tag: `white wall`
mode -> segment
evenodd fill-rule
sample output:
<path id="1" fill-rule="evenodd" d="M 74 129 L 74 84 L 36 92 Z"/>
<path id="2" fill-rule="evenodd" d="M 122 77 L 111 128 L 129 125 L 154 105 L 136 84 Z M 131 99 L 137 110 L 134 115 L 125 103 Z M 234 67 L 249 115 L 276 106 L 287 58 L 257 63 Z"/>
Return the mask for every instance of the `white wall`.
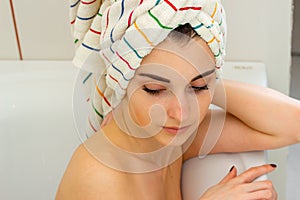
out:
<path id="1" fill-rule="evenodd" d="M 268 83 L 269 87 L 289 95 L 290 71 L 290 65 L 291 59 L 290 55 L 291 49 L 292 10 L 292 0 L 283 1 L 279 0 L 222 0 L 223 4 L 225 8 L 227 16 L 228 30 L 227 60 L 236 61 L 260 61 L 265 63 L 267 69 Z M 269 162 L 273 162 L 278 164 L 278 169 L 269 176 L 274 182 L 279 195 L 278 199 L 283 200 L 285 199 L 285 191 L 287 148 L 268 152 Z"/>
<path id="2" fill-rule="evenodd" d="M 290 68 L 291 31 L 292 27 L 292 0 L 283 1 L 279 0 L 250 0 L 222 0 L 227 15 L 228 31 L 227 56 L 226 55 L 227 60 L 254 61 L 261 61 L 265 63 L 267 68 L 267 73 L 270 87 L 278 90 L 286 94 L 289 92 Z"/>

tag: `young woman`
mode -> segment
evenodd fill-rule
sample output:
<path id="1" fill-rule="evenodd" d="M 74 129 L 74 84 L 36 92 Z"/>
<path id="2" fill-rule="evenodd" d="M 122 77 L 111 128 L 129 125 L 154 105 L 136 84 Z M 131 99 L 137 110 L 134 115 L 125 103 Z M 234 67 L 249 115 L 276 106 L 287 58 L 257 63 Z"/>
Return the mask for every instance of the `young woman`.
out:
<path id="1" fill-rule="evenodd" d="M 105 1 L 92 7 L 100 18 L 95 18 L 89 25 L 90 32 L 82 39 L 75 60 L 79 66 L 87 66 L 86 61 L 95 58 L 96 53 L 85 53 L 88 45 L 95 44 L 91 52 L 98 48 L 101 60 L 102 71 L 96 76 L 96 95 L 90 96 L 99 100 L 92 103 L 98 118 L 102 124 L 101 128 L 89 137 L 75 152 L 59 186 L 56 199 L 173 199 L 182 199 L 180 184 L 181 169 L 184 161 L 200 154 L 224 152 L 234 152 L 275 148 L 300 142 L 300 103 L 273 90 L 227 80 L 221 80 L 218 73 L 219 68 L 222 64 L 224 51 L 224 12 L 218 0 L 201 3 L 197 1 L 132 1 Z M 234 166 L 229 170 L 228 175 L 215 186 L 198 198 L 202 200 L 227 199 L 264 199 L 273 200 L 278 198 L 270 181 L 253 181 L 258 177 L 274 170 L 276 165 L 268 164 L 249 169 L 238 176 Z M 212 103 L 223 108 L 224 110 L 213 111 L 208 107 Z M 221 127 L 220 131 L 209 132 L 210 126 L 216 125 Z M 100 40 L 92 43 L 95 32 L 99 33 Z M 84 7 L 93 3 L 81 2 L 80 6 Z M 79 15 L 84 12 L 78 8 Z M 76 19 L 88 19 L 80 16 Z M 85 26 L 79 22 L 77 26 Z"/>

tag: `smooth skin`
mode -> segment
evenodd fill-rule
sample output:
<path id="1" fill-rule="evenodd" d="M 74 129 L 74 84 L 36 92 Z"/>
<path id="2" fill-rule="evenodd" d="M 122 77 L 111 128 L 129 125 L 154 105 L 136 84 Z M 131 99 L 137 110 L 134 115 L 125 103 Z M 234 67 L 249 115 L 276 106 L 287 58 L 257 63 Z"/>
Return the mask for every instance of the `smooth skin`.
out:
<path id="1" fill-rule="evenodd" d="M 192 81 L 199 73 L 190 63 L 196 64 L 202 61 L 194 60 L 188 62 L 175 54 L 155 48 L 149 55 L 144 58 L 142 64 L 153 63 L 159 63 L 170 67 L 190 81 L 181 91 L 188 96 L 191 88 L 195 91 L 198 104 L 197 110 L 200 114 L 200 121 L 197 133 L 191 145 L 184 154 L 174 162 L 163 168 L 152 172 L 136 174 L 119 171 L 113 169 L 100 162 L 82 145 L 75 151 L 58 188 L 56 200 L 81 200 L 86 199 L 93 200 L 108 199 L 113 200 L 126 199 L 161 200 L 181 200 L 180 180 L 182 165 L 184 161 L 199 155 L 203 140 L 210 124 L 211 112 L 208 107 L 211 101 L 211 91 L 204 89 L 196 92 L 196 88 L 203 88 L 208 80 L 200 80 Z M 270 89 L 237 82 L 224 80 L 223 85 L 217 84 L 215 88 L 216 93 L 225 87 L 226 93 L 226 104 L 215 95 L 213 99 L 213 103 L 222 107 L 227 107 L 226 120 L 218 141 L 209 153 L 228 152 L 235 152 L 276 148 L 300 142 L 300 103 L 297 101 Z M 142 86 L 162 92 L 156 96 L 146 91 L 144 87 L 137 88 L 134 92 L 130 101 L 130 111 L 138 124 L 146 124 L 150 121 L 146 110 L 150 108 L 152 104 L 159 102 L 167 112 L 167 119 L 163 129 L 154 137 L 144 140 L 134 139 L 119 128 L 111 115 L 104 121 L 102 132 L 109 138 L 111 142 L 126 150 L 147 152 L 152 150 L 154 144 L 166 145 L 172 137 L 169 127 L 175 127 L 189 120 L 187 116 L 191 114 L 192 108 L 187 105 L 180 104 L 178 98 L 170 91 L 169 87 L 156 80 L 150 82 L 143 82 Z M 198 199 L 205 200 L 236 199 L 234 200 L 274 200 L 278 198 L 271 181 L 253 181 L 260 176 L 271 172 L 276 168 L 271 165 L 264 165 L 249 169 L 237 176 L 236 168 L 232 169 L 224 179 L 208 190 Z M 196 39 L 198 45 L 205 49 L 206 53 L 213 59 L 212 55 L 206 43 L 200 39 Z M 183 53 L 189 54 L 190 45 L 179 45 Z M 206 71 L 211 70 L 213 66 L 208 66 L 202 70 Z M 94 140 L 93 136 L 87 140 Z"/>

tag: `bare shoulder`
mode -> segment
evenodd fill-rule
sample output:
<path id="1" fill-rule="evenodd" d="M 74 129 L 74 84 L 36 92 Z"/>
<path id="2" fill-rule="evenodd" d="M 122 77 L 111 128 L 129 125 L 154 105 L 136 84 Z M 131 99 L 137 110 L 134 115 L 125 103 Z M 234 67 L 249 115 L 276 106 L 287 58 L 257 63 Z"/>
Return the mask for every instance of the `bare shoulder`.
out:
<path id="1" fill-rule="evenodd" d="M 96 199 L 104 199 L 109 196 L 108 191 L 111 191 L 115 186 L 114 180 L 118 180 L 122 179 L 121 173 L 111 169 L 103 165 L 90 154 L 82 144 L 76 150 L 73 155 L 62 179 L 57 192 L 56 196 L 56 200 L 61 200 L 70 199 L 74 200 L 79 199 L 87 199 L 91 200 Z"/>

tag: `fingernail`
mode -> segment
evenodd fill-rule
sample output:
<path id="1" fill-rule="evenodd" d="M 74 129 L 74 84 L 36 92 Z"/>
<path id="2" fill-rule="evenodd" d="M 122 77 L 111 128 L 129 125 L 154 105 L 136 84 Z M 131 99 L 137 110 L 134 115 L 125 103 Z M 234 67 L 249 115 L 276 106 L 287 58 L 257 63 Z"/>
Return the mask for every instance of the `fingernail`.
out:
<path id="1" fill-rule="evenodd" d="M 269 164 L 271 167 L 276 168 L 278 166 L 275 164 Z"/>
<path id="2" fill-rule="evenodd" d="M 236 167 L 234 165 L 230 168 L 229 172 L 230 172 Z"/>

